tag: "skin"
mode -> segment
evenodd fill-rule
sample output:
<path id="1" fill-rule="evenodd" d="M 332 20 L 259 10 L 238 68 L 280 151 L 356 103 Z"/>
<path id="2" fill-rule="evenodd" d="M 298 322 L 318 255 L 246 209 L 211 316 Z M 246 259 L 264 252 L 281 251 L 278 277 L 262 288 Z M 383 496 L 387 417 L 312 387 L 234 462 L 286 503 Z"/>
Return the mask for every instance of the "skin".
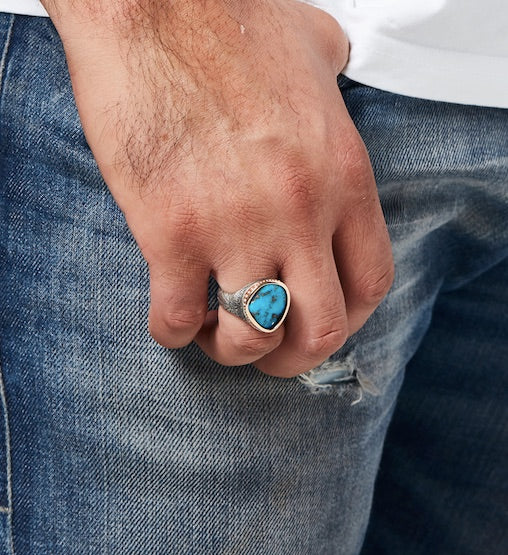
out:
<path id="1" fill-rule="evenodd" d="M 154 339 L 167 348 L 179 348 L 195 340 L 211 358 L 225 365 L 255 364 L 264 373 L 289 378 L 317 366 L 343 345 L 347 337 L 359 329 L 387 293 L 394 275 L 390 245 L 367 152 L 347 112 L 335 79 L 347 61 L 348 43 L 338 23 L 324 12 L 295 0 L 119 0 L 107 2 L 78 0 L 45 0 L 44 4 L 62 38 L 81 121 L 89 144 L 108 187 L 122 211 L 149 267 L 151 300 L 148 326 Z M 291 290 L 292 304 L 286 323 L 273 334 L 263 334 L 221 309 L 207 313 L 207 281 L 211 273 L 225 291 L 234 291 L 257 278 L 280 277 Z"/>

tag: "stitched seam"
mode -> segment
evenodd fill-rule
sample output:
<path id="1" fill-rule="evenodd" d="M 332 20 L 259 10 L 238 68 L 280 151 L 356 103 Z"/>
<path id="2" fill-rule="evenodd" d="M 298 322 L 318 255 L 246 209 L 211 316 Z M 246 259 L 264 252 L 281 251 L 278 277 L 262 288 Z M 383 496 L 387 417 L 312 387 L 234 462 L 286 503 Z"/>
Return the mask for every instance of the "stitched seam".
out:
<path id="1" fill-rule="evenodd" d="M 7 35 L 1 57 L 0 62 L 0 95 L 3 89 L 3 76 L 8 52 L 12 35 L 13 28 L 15 19 L 15 15 L 11 15 L 9 26 L 7 33 Z"/>
<path id="2" fill-rule="evenodd" d="M 3 405 L 4 413 L 5 438 L 6 460 L 7 482 L 7 493 L 8 507 L 0 506 L 0 513 L 7 515 L 8 530 L 9 538 L 9 546 L 11 554 L 15 555 L 12 528 L 12 491 L 11 460 L 10 431 L 7 411 L 7 407 L 3 376 L 1 369 L 1 360 L 0 362 L 0 401 Z M 4 81 L 4 72 L 15 20 L 15 16 L 11 15 L 6 39 L 4 44 L 0 62 L 0 107 Z"/>
<path id="3" fill-rule="evenodd" d="M 9 421 L 8 418 L 6 396 L 0 360 L 0 398 L 4 411 L 5 442 L 6 456 L 7 486 L 7 493 L 8 507 L 0 506 L 0 514 L 7 514 L 8 531 L 9 537 L 8 541 L 11 554 L 15 554 L 12 530 L 12 502 L 11 449 Z M 11 15 L 6 39 L 4 44 L 0 62 L 0 109 L 3 90 L 4 80 L 4 72 L 6 64 L 7 56 L 12 36 L 13 28 L 15 20 L 15 16 Z"/>
<path id="4" fill-rule="evenodd" d="M 0 397 L 4 412 L 5 440 L 6 455 L 7 485 L 7 491 L 8 507 L 0 507 L 0 512 L 7 513 L 8 517 L 9 541 L 10 548 L 12 555 L 15 553 L 12 529 L 12 509 L 13 505 L 12 500 L 11 452 L 10 431 L 4 382 L 0 365 Z"/>

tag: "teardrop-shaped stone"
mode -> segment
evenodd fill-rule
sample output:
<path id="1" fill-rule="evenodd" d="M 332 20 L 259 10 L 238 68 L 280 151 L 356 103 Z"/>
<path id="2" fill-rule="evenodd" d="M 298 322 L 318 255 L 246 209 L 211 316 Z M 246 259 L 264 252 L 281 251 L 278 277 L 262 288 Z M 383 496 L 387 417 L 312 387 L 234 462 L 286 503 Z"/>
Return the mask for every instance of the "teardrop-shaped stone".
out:
<path id="1" fill-rule="evenodd" d="M 248 304 L 248 309 L 250 313 L 259 325 L 264 328 L 270 330 L 274 328 L 279 323 L 285 312 L 287 304 L 287 295 L 285 289 L 279 285 L 274 283 L 270 283 L 263 286 L 257 291 Z"/>

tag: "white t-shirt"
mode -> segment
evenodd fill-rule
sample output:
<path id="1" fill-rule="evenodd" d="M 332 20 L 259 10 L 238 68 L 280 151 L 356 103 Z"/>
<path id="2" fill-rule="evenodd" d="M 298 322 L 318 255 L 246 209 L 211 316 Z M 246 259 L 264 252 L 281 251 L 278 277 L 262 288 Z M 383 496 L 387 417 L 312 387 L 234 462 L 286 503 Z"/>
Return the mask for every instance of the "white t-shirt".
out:
<path id="1" fill-rule="evenodd" d="M 329 12 L 339 21 L 349 38 L 351 46 L 349 61 L 344 73 L 352 79 L 387 91 L 434 100 L 508 108 L 508 0 L 314 0 L 314 4 Z"/>
<path id="2" fill-rule="evenodd" d="M 508 108 L 508 0 L 307 0 L 312 4 L 328 12 L 338 20 L 348 36 L 351 44 L 350 58 L 344 73 L 351 78 L 365 84 L 392 92 L 434 100 Z M 0 11 L 31 15 L 48 15 L 37 0 L 0 0 Z"/>
<path id="3" fill-rule="evenodd" d="M 38 0 L 0 0 L 0 12 L 4 12 L 13 13 L 24 15 L 48 16 L 47 12 Z"/>

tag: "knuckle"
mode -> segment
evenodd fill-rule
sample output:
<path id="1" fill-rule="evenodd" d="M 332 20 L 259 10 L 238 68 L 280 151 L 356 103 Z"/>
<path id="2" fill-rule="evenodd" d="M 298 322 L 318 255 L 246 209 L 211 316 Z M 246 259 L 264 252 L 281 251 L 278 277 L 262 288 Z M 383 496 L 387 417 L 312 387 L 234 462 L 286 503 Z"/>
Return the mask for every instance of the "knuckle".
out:
<path id="1" fill-rule="evenodd" d="M 305 339 L 303 343 L 303 354 L 306 360 L 324 359 L 340 348 L 345 342 L 348 336 L 347 326 L 342 322 L 334 324 L 328 325 L 326 329 L 317 331 Z"/>
<path id="2" fill-rule="evenodd" d="M 359 297 L 366 303 L 370 305 L 376 305 L 380 303 L 392 286 L 394 278 L 394 266 L 392 262 L 387 263 L 383 263 L 364 275 L 358 283 L 357 288 Z"/>
<path id="3" fill-rule="evenodd" d="M 235 335 L 231 340 L 236 351 L 240 352 L 250 358 L 258 358 L 262 355 L 274 349 L 280 342 L 278 334 L 276 336 L 270 335 L 261 336 L 253 332 L 251 334 L 249 329 L 247 332 Z"/>
<path id="4" fill-rule="evenodd" d="M 177 336 L 189 333 L 201 326 L 205 317 L 205 311 L 202 309 L 178 309 L 176 310 L 168 311 L 159 316 L 160 327 L 165 330 L 168 334 Z"/>
<path id="5" fill-rule="evenodd" d="M 307 219 L 315 210 L 318 206 L 320 198 L 320 180 L 317 172 L 309 167 L 305 162 L 288 164 L 281 172 L 281 185 L 280 189 L 282 197 L 281 199 L 286 211 L 299 217 Z"/>

